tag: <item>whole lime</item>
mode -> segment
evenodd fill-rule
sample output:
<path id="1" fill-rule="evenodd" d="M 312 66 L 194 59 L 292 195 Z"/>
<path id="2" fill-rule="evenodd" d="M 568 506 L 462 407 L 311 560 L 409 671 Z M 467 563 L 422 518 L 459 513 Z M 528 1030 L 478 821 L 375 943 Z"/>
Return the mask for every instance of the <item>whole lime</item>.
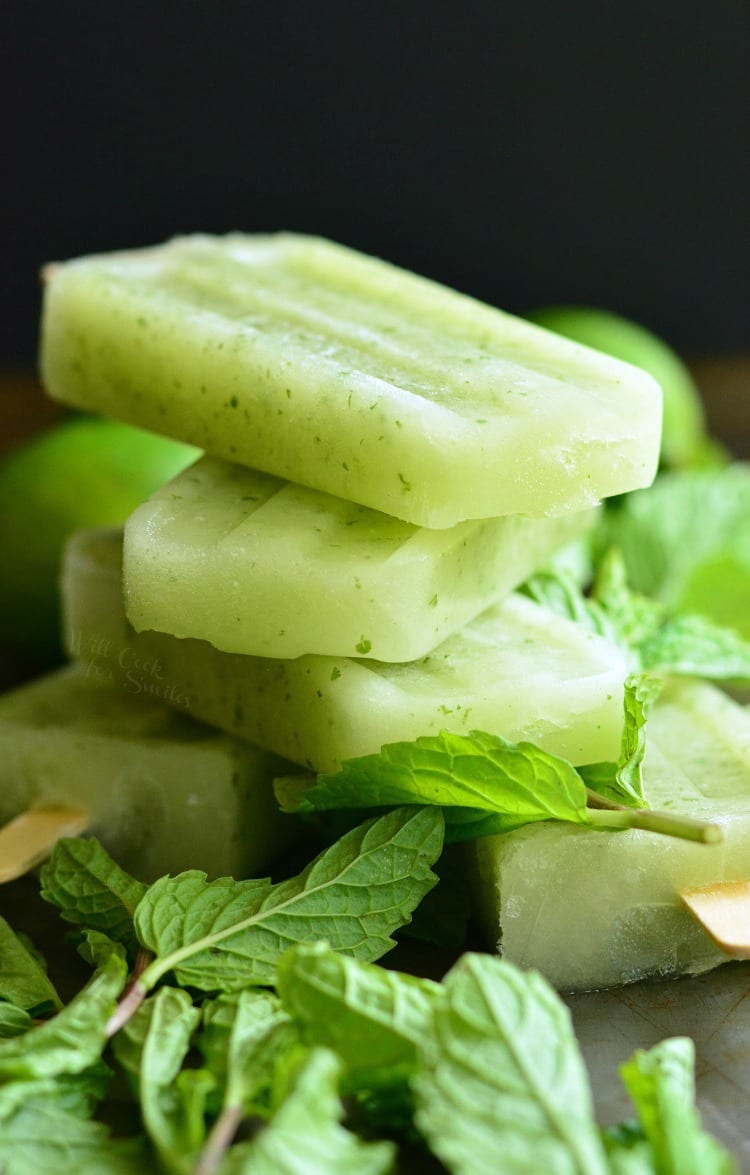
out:
<path id="1" fill-rule="evenodd" d="M 80 416 L 60 423 L 12 452 L 0 464 L 0 646 L 22 657 L 29 666 L 39 667 L 53 663 L 61 657 L 58 583 L 61 548 L 68 535 L 79 528 L 118 525 L 153 491 L 176 474 L 198 454 L 193 447 L 111 421 Z"/>
<path id="2" fill-rule="evenodd" d="M 664 414 L 662 445 L 662 464 L 671 467 L 683 467 L 707 463 L 710 457 L 711 444 L 707 441 L 703 408 L 697 387 L 687 367 L 667 343 L 641 325 L 602 309 L 577 306 L 554 306 L 535 311 L 528 315 L 531 320 L 547 329 L 642 368 L 651 374 L 663 388 Z"/>

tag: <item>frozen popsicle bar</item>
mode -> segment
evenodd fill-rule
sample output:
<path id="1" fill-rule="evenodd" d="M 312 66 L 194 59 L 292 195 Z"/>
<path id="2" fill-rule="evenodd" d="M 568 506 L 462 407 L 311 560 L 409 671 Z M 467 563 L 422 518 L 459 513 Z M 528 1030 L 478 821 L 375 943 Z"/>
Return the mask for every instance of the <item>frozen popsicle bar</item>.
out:
<path id="1" fill-rule="evenodd" d="M 513 517 L 462 523 L 445 531 L 427 530 L 354 504 L 219 459 L 203 458 L 161 489 L 132 515 L 125 528 L 124 577 L 127 616 L 137 630 L 153 629 L 180 637 L 200 638 L 225 651 L 277 658 L 294 658 L 307 653 L 369 657 L 388 662 L 410 661 L 421 657 L 541 567 L 559 547 L 585 531 L 594 519 L 591 510 L 554 519 Z"/>
<path id="2" fill-rule="evenodd" d="M 55 399 L 195 443 L 207 452 L 343 498 L 421 526 L 445 529 L 465 520 L 519 513 L 538 516 L 585 509 L 603 497 L 649 485 L 656 471 L 661 427 L 661 391 L 647 373 L 404 271 L 323 240 L 296 235 L 191 237 L 152 248 L 80 259 L 48 268 L 43 318 L 41 363 L 46 388 Z"/>
<path id="3" fill-rule="evenodd" d="M 248 877 L 260 872 L 288 838 L 294 826 L 280 816 L 273 798 L 271 782 L 283 763 L 273 755 L 196 722 L 137 688 L 136 678 L 115 683 L 91 664 L 65 668 L 0 697 L 0 823 L 5 823 L 31 807 L 53 805 L 79 807 L 91 813 L 90 828 L 123 866 L 144 880 L 190 868 L 203 868 L 212 876 Z"/>
<path id="4" fill-rule="evenodd" d="M 578 764 L 616 757 L 620 743 L 623 682 L 627 672 L 621 650 L 517 594 L 494 606 L 420 660 L 399 665 L 341 657 L 307 656 L 293 660 L 275 660 L 220 652 L 207 643 L 149 631 L 137 634 L 126 621 L 121 590 L 121 531 L 86 531 L 74 536 L 67 548 L 63 576 L 66 638 L 71 655 L 119 678 L 130 673 L 194 716 L 320 772 L 335 769 L 342 760 L 377 751 L 383 744 L 446 730 L 481 729 L 515 739 L 528 738 Z"/>
<path id="5" fill-rule="evenodd" d="M 659 701 L 649 721 L 649 738 L 645 768 L 646 792 L 653 807 L 688 814 L 722 825 L 724 842 L 710 847 L 636 831 L 601 833 L 550 823 L 479 841 L 472 848 L 476 901 L 488 941 L 519 966 L 537 968 L 561 990 L 580 990 L 607 987 L 651 976 L 663 977 L 707 970 L 726 960 L 684 908 L 679 892 L 719 882 L 750 879 L 750 715 L 718 689 L 698 682 L 674 682 Z"/>

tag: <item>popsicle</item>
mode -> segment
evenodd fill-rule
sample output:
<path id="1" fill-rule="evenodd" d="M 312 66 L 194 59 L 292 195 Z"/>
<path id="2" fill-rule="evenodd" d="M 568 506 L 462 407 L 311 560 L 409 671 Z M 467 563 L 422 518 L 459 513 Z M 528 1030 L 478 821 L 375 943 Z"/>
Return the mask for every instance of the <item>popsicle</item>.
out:
<path id="1" fill-rule="evenodd" d="M 465 520 L 516 514 L 538 516 L 585 509 L 604 497 L 651 484 L 657 466 L 661 423 L 661 388 L 648 374 L 422 278 L 325 240 L 295 235 L 190 236 L 153 248 L 83 258 L 48 268 L 44 305 L 41 360 L 44 382 L 52 398 L 191 442 L 213 455 L 256 468 L 422 526 L 445 529 Z"/>
<path id="2" fill-rule="evenodd" d="M 276 658 L 294 658 L 307 653 L 368 657 L 392 663 L 420 658 L 541 567 L 558 548 L 584 532 L 593 523 L 593 510 L 550 519 L 528 519 L 518 516 L 462 523 L 445 531 L 428 530 L 219 459 L 203 458 L 161 489 L 132 515 L 125 528 L 124 577 L 127 616 L 137 630 L 149 629 L 206 640 L 223 651 Z"/>
<path id="3" fill-rule="evenodd" d="M 399 665 L 348 658 L 311 655 L 293 660 L 277 660 L 220 652 L 206 642 L 149 631 L 136 634 L 126 621 L 121 589 L 121 531 L 83 531 L 68 543 L 63 572 L 63 602 L 68 650 L 95 671 L 135 680 L 142 688 L 208 722 L 317 771 L 333 770 L 345 759 L 379 750 L 382 744 L 449 729 L 482 729 L 515 739 L 528 738 L 576 763 L 616 758 L 620 745 L 623 682 L 627 674 L 623 653 L 608 642 L 517 594 L 493 606 L 421 660 Z"/>
<path id="4" fill-rule="evenodd" d="M 270 783 L 284 763 L 275 756 L 208 727 L 148 696 L 139 696 L 126 678 L 118 684 L 87 665 L 59 670 L 0 697 L 0 823 L 39 809 L 70 808 L 86 814 L 83 824 L 97 835 L 122 865 L 144 880 L 189 868 L 203 868 L 212 876 L 250 877 L 260 871 L 288 839 L 294 826 L 278 814 Z"/>
<path id="5" fill-rule="evenodd" d="M 750 715 L 722 692 L 702 682 L 674 681 L 659 701 L 649 720 L 649 738 L 645 769 L 646 792 L 652 806 L 708 819 L 723 826 L 724 843 L 700 846 L 639 831 L 599 833 L 551 823 L 476 842 L 472 849 L 476 902 L 489 944 L 523 967 L 537 968 L 561 990 L 605 988 L 645 977 L 703 972 L 729 957 L 718 949 L 689 912 L 680 895 L 719 882 L 737 882 L 750 880 Z"/>

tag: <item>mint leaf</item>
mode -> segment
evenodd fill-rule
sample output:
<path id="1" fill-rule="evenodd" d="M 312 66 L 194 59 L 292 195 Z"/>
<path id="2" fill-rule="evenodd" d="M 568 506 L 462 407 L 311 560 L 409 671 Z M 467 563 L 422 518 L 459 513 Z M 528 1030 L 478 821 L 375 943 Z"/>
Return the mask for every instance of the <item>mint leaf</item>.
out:
<path id="1" fill-rule="evenodd" d="M 617 766 L 616 779 L 618 787 L 612 798 L 625 795 L 641 806 L 645 804 L 642 770 L 646 749 L 646 720 L 662 688 L 662 682 L 656 678 L 640 675 L 627 678 L 624 690 L 624 721 L 621 751 Z M 628 802 L 625 798 L 619 802 Z"/>
<path id="2" fill-rule="evenodd" d="M 106 1126 L 66 1112 L 51 1099 L 30 1097 L 14 1112 L 3 1119 L 0 1128 L 0 1170 L 6 1175 L 28 1175 L 39 1172 L 53 1172 L 57 1175 L 141 1175 L 150 1168 L 139 1142 L 123 1142 L 111 1140 Z"/>
<path id="3" fill-rule="evenodd" d="M 584 1175 L 604 1175 L 609 1170 L 594 1120 L 588 1081 L 571 1026 L 569 1013 L 551 987 L 535 972 L 524 973 L 496 958 L 467 954 L 454 967 L 444 981 L 446 1000 L 435 1009 L 435 1034 L 420 1050 L 420 1071 L 414 1083 L 416 1102 L 416 1124 L 439 1159 L 456 1175 L 496 1175 L 500 1164 L 504 1172 L 525 1175 L 528 1171 L 575 1172 Z"/>
<path id="4" fill-rule="evenodd" d="M 336 774 L 320 775 L 315 782 L 305 782 L 301 776 L 276 781 L 275 789 L 280 804 L 285 811 L 305 811 L 411 803 L 439 805 L 446 809 L 446 841 L 472 839 L 477 836 L 511 831 L 534 821 L 557 819 L 579 824 L 587 824 L 585 788 L 576 770 L 568 763 L 527 742 L 515 744 L 499 736 L 474 731 L 465 735 L 445 732 L 408 742 L 385 745 L 379 753 L 348 760 Z"/>
<path id="5" fill-rule="evenodd" d="M 0 917 L 0 999 L 5 1000 L 19 1008 L 39 1015 L 62 1007 L 61 1001 L 35 951 L 30 950 L 14 932 L 4 918 Z"/>
<path id="6" fill-rule="evenodd" d="M 127 971 L 126 963 L 120 954 L 111 954 L 87 985 L 70 1003 L 52 1019 L 20 1036 L 0 1041 L 0 1082 L 14 1080 L 50 1077 L 65 1073 L 80 1073 L 98 1061 L 106 1043 L 106 1026 L 125 983 Z"/>
<path id="7" fill-rule="evenodd" d="M 0 1135 L 2 1130 L 2 1123 L 31 1101 L 49 1100 L 58 1109 L 82 1118 L 90 1117 L 98 1104 L 104 1098 L 112 1073 L 103 1063 L 98 1063 L 78 1074 L 64 1074 L 57 1077 L 14 1081 L 0 1086 Z"/>
<path id="8" fill-rule="evenodd" d="M 625 563 L 619 550 L 611 547 L 600 561 L 591 597 L 587 599 L 571 580 L 548 572 L 535 577 L 525 585 L 525 592 L 559 614 L 576 621 L 588 629 L 603 634 L 627 652 L 633 669 L 675 675 L 701 676 L 715 680 L 750 681 L 750 643 L 731 628 L 723 627 L 714 620 L 690 613 L 677 614 L 663 603 L 632 591 L 627 584 Z M 750 594 L 750 564 L 748 570 L 748 590 Z"/>
<path id="9" fill-rule="evenodd" d="M 181 1070 L 201 1015 L 186 991 L 165 987 L 141 1006 L 132 1019 L 114 1039 L 115 1056 L 127 1073 L 139 1097 L 144 1125 L 165 1170 L 185 1175 L 193 1168 L 195 1156 L 205 1141 L 205 1112 L 207 1096 L 214 1086 L 213 1077 L 204 1070 Z"/>
<path id="10" fill-rule="evenodd" d="M 620 633 L 603 609 L 584 595 L 577 581 L 564 571 L 547 570 L 536 574 L 526 581 L 519 590 L 534 601 L 546 607 L 553 612 L 582 626 L 588 630 L 602 636 L 615 643 L 621 643 Z"/>
<path id="11" fill-rule="evenodd" d="M 715 680 L 736 681 L 750 681 L 750 643 L 733 630 L 722 627 L 703 617 L 690 614 L 668 619 L 642 643 L 640 650 L 641 660 L 645 669 L 657 669 L 660 673 L 672 675 L 699 676 Z"/>
<path id="12" fill-rule="evenodd" d="M 639 1050 L 620 1069 L 621 1076 L 636 1107 L 643 1133 L 650 1145 L 656 1175 L 731 1175 L 736 1170 L 733 1160 L 715 1139 L 702 1130 L 694 1102 L 694 1044 L 689 1038 L 671 1038 L 648 1051 Z"/>
<path id="13" fill-rule="evenodd" d="M 554 819 L 607 830 L 636 828 L 713 844 L 722 838 L 720 827 L 679 815 L 645 811 L 640 786 L 640 767 L 643 754 L 643 720 L 654 689 L 650 684 L 630 682 L 626 697 L 626 727 L 623 756 L 619 764 L 596 764 L 585 769 L 586 779 L 571 764 L 527 742 L 513 744 L 499 736 L 474 731 L 467 735 L 447 733 L 383 747 L 380 753 L 348 761 L 337 774 L 319 776 L 317 781 L 298 776 L 275 780 L 276 795 L 284 811 L 355 807 L 408 801 L 444 806 L 446 842 L 457 842 L 512 831 L 533 822 Z M 594 795 L 596 783 L 618 799 Z"/>
<path id="14" fill-rule="evenodd" d="M 106 935 L 97 930 L 84 930 L 82 939 L 77 948 L 79 954 L 88 964 L 97 969 L 104 965 L 113 953 L 124 958 L 124 949 L 122 944 L 115 942 Z"/>
<path id="15" fill-rule="evenodd" d="M 270 1088 L 276 1056 L 279 1052 L 296 1044 L 297 1036 L 289 1015 L 283 1010 L 280 1000 L 268 992 L 248 989 L 219 996 L 203 1008 L 203 1027 L 198 1043 L 207 1067 L 216 1079 L 222 1094 L 223 1109 L 238 1107 L 247 1113 L 262 1111 L 257 1099 Z"/>
<path id="16" fill-rule="evenodd" d="M 660 692 L 662 684 L 660 680 L 642 675 L 631 675 L 625 683 L 624 696 L 624 723 L 620 758 L 617 763 L 598 763 L 579 768 L 579 773 L 588 787 L 607 799 L 627 806 L 646 807 L 646 798 L 644 793 L 642 771 L 646 748 L 646 721 L 649 713 Z"/>
<path id="17" fill-rule="evenodd" d="M 11 1004 L 2 1002 L 0 1006 L 0 1039 L 6 1039 L 18 1036 L 27 1031 L 33 1026 L 33 1020 L 29 1013 Z"/>
<path id="18" fill-rule="evenodd" d="M 41 872 L 41 896 L 59 909 L 64 919 L 80 926 L 104 932 L 113 940 L 122 943 L 132 957 L 139 947 L 133 927 L 133 914 L 147 887 L 120 868 L 95 838 L 71 838 L 59 841 Z"/>
<path id="19" fill-rule="evenodd" d="M 643 669 L 666 674 L 709 677 L 714 680 L 741 680 L 750 678 L 750 644 L 730 628 L 725 628 L 706 618 L 694 614 L 672 615 L 665 605 L 631 591 L 627 586 L 625 565 L 620 552 L 613 547 L 600 563 L 593 592 L 594 599 L 611 621 L 619 636 L 620 643 L 630 647 L 636 654 Z"/>
<path id="20" fill-rule="evenodd" d="M 664 605 L 643 595 L 633 592 L 628 585 L 626 568 L 621 552 L 615 546 L 603 555 L 597 566 L 591 599 L 587 601 L 588 607 L 593 608 L 603 615 L 610 626 L 614 640 L 622 646 L 639 654 L 641 645 L 656 631 L 666 616 Z"/>
<path id="21" fill-rule="evenodd" d="M 746 602 L 750 596 L 750 465 L 737 462 L 721 470 L 672 473 L 660 476 L 651 488 L 626 495 L 615 507 L 606 510 L 598 528 L 600 550 L 616 545 L 623 554 L 631 587 L 662 602 L 672 613 L 693 612 L 734 629 L 750 640 L 750 621 Z"/>
<path id="22" fill-rule="evenodd" d="M 237 882 L 225 877 L 209 883 L 204 873 L 193 871 L 162 879 L 150 887 L 136 911 L 135 923 L 140 942 L 157 956 L 140 977 L 141 990 L 149 990 L 168 972 L 173 971 L 179 983 L 209 991 L 231 991 L 247 986 L 273 983 L 279 956 L 294 942 L 325 938 L 337 949 L 368 962 L 379 958 L 393 946 L 392 933 L 409 920 L 412 911 L 437 880 L 429 868 L 442 851 L 443 817 L 439 809 L 400 809 L 357 827 L 325 851 L 297 877 L 274 885 L 264 882 Z"/>
<path id="23" fill-rule="evenodd" d="M 221 1111 L 215 1121 L 195 1169 L 195 1175 L 206 1175 L 219 1169 L 241 1123 L 246 1116 L 269 1117 L 271 1110 L 272 1095 L 285 1068 L 296 1064 L 303 1049 L 296 1026 L 274 995 L 250 990 L 220 996 L 204 1007 L 204 1025 L 199 1044 L 208 1068 L 217 1079 L 222 1090 Z"/>
<path id="24" fill-rule="evenodd" d="M 346 1089 L 351 1090 L 403 1083 L 416 1070 L 418 1045 L 427 1043 L 432 1033 L 434 1009 L 443 1000 L 444 992 L 439 984 L 358 962 L 334 952 L 325 943 L 297 946 L 285 954 L 279 962 L 277 986 L 284 1007 L 299 1025 L 303 1040 L 310 1045 L 323 1046 L 336 1052 L 346 1065 Z"/>
<path id="25" fill-rule="evenodd" d="M 333 1053 L 324 1049 L 315 1049 L 308 1056 L 292 1079 L 286 1096 L 268 1125 L 252 1142 L 239 1144 L 228 1151 L 221 1175 L 359 1175 L 382 1175 L 393 1170 L 396 1154 L 394 1145 L 389 1142 L 365 1143 L 341 1125 L 343 1110 L 338 1094 L 341 1063 Z"/>

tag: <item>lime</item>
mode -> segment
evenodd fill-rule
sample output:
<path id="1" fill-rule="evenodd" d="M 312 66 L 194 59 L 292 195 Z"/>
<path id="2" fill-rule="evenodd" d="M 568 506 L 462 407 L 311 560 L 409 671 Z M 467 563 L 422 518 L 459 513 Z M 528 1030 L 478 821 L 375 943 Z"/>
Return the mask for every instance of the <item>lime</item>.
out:
<path id="1" fill-rule="evenodd" d="M 33 668 L 50 664 L 60 658 L 58 586 L 59 563 L 62 545 L 70 533 L 83 527 L 119 525 L 144 499 L 198 455 L 190 446 L 112 421 L 82 417 L 65 421 L 10 453 L 0 464 L 0 645 L 25 659 Z"/>
<path id="2" fill-rule="evenodd" d="M 661 456 L 663 465 L 670 467 L 682 467 L 706 463 L 711 446 L 706 434 L 704 413 L 698 389 L 688 369 L 679 357 L 664 341 L 642 326 L 607 311 L 595 308 L 572 306 L 555 306 L 533 312 L 527 316 L 542 327 L 642 368 L 651 374 L 662 387 L 664 402 L 664 418 Z"/>

